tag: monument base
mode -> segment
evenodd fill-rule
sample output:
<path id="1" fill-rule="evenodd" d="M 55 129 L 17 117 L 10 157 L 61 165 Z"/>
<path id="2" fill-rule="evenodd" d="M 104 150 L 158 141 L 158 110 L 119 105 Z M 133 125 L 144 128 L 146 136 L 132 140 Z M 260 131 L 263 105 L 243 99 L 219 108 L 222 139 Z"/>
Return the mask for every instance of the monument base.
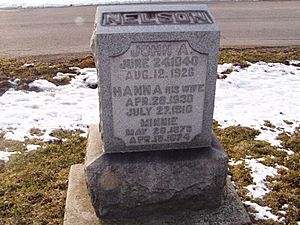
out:
<path id="1" fill-rule="evenodd" d="M 193 210 L 188 210 L 178 211 L 173 214 L 167 215 L 151 215 L 144 217 L 139 217 L 129 220 L 122 220 L 122 218 L 117 218 L 114 220 L 104 220 L 97 217 L 88 194 L 84 173 L 84 165 L 80 164 L 71 166 L 66 204 L 65 208 L 64 225 L 144 225 L 161 225 L 165 224 L 180 225 L 207 225 L 211 224 L 226 225 L 242 225 L 251 224 L 250 219 L 243 205 L 235 191 L 230 181 L 227 184 L 225 188 L 226 192 L 225 198 L 223 204 L 219 207 L 215 209 Z"/>
<path id="2" fill-rule="evenodd" d="M 92 125 L 89 130 L 88 144 L 87 148 L 85 164 L 85 173 L 87 185 L 93 206 L 98 217 L 108 219 L 117 218 L 135 218 L 137 217 L 158 214 L 172 214 L 177 211 L 186 210 L 212 209 L 220 206 L 224 200 L 226 181 L 228 166 L 228 158 L 222 147 L 219 143 L 215 135 L 211 133 L 212 137 L 211 146 L 193 149 L 170 150 L 127 153 L 118 153 L 108 154 L 103 152 L 101 136 L 97 125 Z"/>

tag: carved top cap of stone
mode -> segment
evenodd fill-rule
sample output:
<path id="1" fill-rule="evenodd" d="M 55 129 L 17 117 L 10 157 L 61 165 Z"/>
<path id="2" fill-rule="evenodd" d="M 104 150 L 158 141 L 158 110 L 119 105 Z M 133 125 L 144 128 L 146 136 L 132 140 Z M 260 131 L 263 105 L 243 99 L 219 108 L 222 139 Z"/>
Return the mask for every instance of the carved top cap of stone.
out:
<path id="1" fill-rule="evenodd" d="M 158 32 L 184 31 L 217 31 L 219 30 L 212 15 L 209 11 L 207 6 L 197 3 L 158 3 L 154 4 L 138 4 L 130 5 L 126 4 L 122 5 L 102 5 L 97 8 L 96 21 L 96 34 L 107 33 L 113 33 Z"/>

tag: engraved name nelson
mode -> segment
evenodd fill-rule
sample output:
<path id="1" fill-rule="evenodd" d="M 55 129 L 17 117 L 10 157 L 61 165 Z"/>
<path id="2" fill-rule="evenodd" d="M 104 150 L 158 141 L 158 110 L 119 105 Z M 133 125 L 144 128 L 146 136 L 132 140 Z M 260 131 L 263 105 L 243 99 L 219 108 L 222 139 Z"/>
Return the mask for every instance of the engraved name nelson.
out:
<path id="1" fill-rule="evenodd" d="M 107 13 L 103 13 L 102 18 L 102 26 L 112 26 L 133 25 L 153 25 L 176 24 L 211 24 L 214 22 L 206 11 L 179 11 L 159 12 L 156 11 L 152 12 L 131 12 Z"/>
<path id="2" fill-rule="evenodd" d="M 112 95 L 114 135 L 123 140 L 126 145 L 143 145 L 159 143 L 177 143 L 190 142 L 196 134 L 201 133 L 201 124 L 203 113 L 204 97 L 207 60 L 207 55 L 198 53 L 191 48 L 187 42 L 183 41 L 165 42 L 132 43 L 128 51 L 121 55 L 110 58 L 111 64 L 111 95 Z M 116 118 L 121 118 L 125 119 L 126 123 L 120 123 Z"/>

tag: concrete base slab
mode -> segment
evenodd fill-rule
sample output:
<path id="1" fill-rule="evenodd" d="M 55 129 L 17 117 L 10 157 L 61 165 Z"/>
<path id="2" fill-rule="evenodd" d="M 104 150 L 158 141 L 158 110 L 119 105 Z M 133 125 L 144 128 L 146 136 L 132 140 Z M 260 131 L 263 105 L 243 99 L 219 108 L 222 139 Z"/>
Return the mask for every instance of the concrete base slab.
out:
<path id="1" fill-rule="evenodd" d="M 69 184 L 66 203 L 65 212 L 64 225 L 164 225 L 168 224 L 177 225 L 209 225 L 213 224 L 230 225 L 236 225 L 251 224 L 250 219 L 243 205 L 230 182 L 227 182 L 226 190 L 227 194 L 223 203 L 219 208 L 209 210 L 181 211 L 171 215 L 153 215 L 145 217 L 139 217 L 129 220 L 125 220 L 121 218 L 117 218 L 114 220 L 104 220 L 97 218 L 89 196 L 85 180 L 84 171 L 84 165 L 78 164 L 72 166 L 69 177 Z"/>

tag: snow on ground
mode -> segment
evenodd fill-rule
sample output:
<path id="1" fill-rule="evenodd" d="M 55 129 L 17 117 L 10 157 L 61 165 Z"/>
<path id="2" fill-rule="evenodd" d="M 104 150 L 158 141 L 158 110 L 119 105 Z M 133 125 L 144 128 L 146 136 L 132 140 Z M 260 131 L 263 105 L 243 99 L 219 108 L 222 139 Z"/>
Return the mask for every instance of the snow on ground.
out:
<path id="1" fill-rule="evenodd" d="M 231 64 L 227 64 L 219 65 L 218 74 L 230 68 L 234 70 L 226 79 L 217 80 L 217 86 L 214 118 L 224 127 L 239 124 L 257 129 L 261 131 L 258 139 L 267 141 L 275 145 L 281 145 L 275 138 L 282 131 L 292 132 L 300 123 L 300 68 L 296 66 L 280 64 L 281 63 L 269 63 L 259 62 L 242 69 Z M 98 122 L 98 99 L 97 90 L 88 87 L 95 85 L 97 81 L 96 69 L 92 68 L 86 68 L 81 70 L 77 68 L 72 69 L 77 70 L 81 73 L 71 80 L 70 84 L 63 86 L 58 86 L 46 80 L 36 80 L 28 85 L 37 88 L 41 92 L 17 91 L 12 89 L 0 96 L 0 131 L 6 131 L 5 138 L 22 141 L 26 138 L 36 137 L 30 134 L 30 128 L 38 128 L 45 131 L 43 136 L 39 138 L 45 141 L 53 139 L 49 134 L 55 129 L 61 128 L 74 130 L 79 129 L 85 130 L 89 124 Z M 67 74 L 59 73 L 53 78 L 58 79 L 62 79 L 66 76 L 76 76 L 73 74 Z M 268 120 L 277 127 L 273 129 L 264 126 L 264 120 Z M 293 64 L 299 64 L 299 61 L 293 61 Z M 283 121 L 293 122 L 289 125 Z"/>
<path id="2" fill-rule="evenodd" d="M 0 0 L 0 8 L 33 8 L 54 7 L 66 7 L 70 6 L 91 5 L 106 4 L 119 3 L 133 3 L 154 2 L 158 2 L 162 0 L 38 0 L 40 1 L 34 0 Z M 170 2 L 175 1 L 179 1 L 177 0 L 167 0 Z M 189 1 L 198 1 L 196 0 L 186 0 Z"/>
<path id="3" fill-rule="evenodd" d="M 250 192 L 247 194 L 253 198 L 261 198 L 266 194 L 271 191 L 267 187 L 265 183 L 266 183 L 266 179 L 268 176 L 273 177 L 278 174 L 277 173 L 277 169 L 276 169 L 272 167 L 266 166 L 261 163 L 256 159 L 245 159 L 245 163 L 247 166 L 251 171 L 251 175 L 253 179 L 254 184 L 249 185 L 245 188 Z"/>
<path id="4" fill-rule="evenodd" d="M 217 80 L 215 109 L 214 118 L 220 123 L 223 128 L 234 125 L 240 125 L 254 128 L 262 132 L 257 138 L 259 140 L 265 140 L 275 146 L 280 147 L 280 141 L 276 139 L 277 135 L 283 131 L 292 133 L 296 127 L 300 125 L 300 68 L 294 65 L 299 64 L 299 61 L 290 61 L 291 66 L 278 63 L 269 63 L 261 62 L 253 64 L 246 68 L 242 69 L 232 64 L 223 64 L 218 67 L 218 75 L 222 77 L 221 73 L 229 69 L 234 70 L 224 79 Z M 270 191 L 266 185 L 266 180 L 267 176 L 275 176 L 277 173 L 278 164 L 276 168 L 265 166 L 256 159 L 245 159 L 246 166 L 251 170 L 251 174 L 254 183 L 245 188 L 249 190 L 249 195 L 253 198 L 261 198 Z M 270 212 L 271 208 L 261 206 L 256 203 L 248 201 L 243 203 L 255 209 L 258 213 L 254 213 L 256 219 L 280 221 L 282 220 Z M 265 126 L 265 120 L 271 121 L 275 128 Z M 290 154 L 294 152 L 285 149 L 277 148 Z M 281 210 L 284 216 L 285 211 Z"/>
<path id="5" fill-rule="evenodd" d="M 53 7 L 58 7 L 71 6 L 88 5 L 99 4 L 103 2 L 107 2 L 107 0 L 38 0 L 40 1 L 32 0 L 0 0 L 0 8 L 34 8 Z"/>
<path id="6" fill-rule="evenodd" d="M 218 72 L 220 74 L 230 68 L 234 70 L 226 79 L 217 80 L 217 87 L 214 118 L 224 127 L 239 124 L 257 129 L 261 131 L 258 139 L 267 141 L 275 145 L 281 145 L 275 138 L 282 131 L 292 132 L 300 123 L 300 68 L 296 66 L 280 64 L 281 63 L 268 63 L 260 62 L 251 65 L 244 69 L 228 64 L 219 65 Z M 70 84 L 63 86 L 58 86 L 45 80 L 36 80 L 28 85 L 37 88 L 42 92 L 16 91 L 12 89 L 0 96 L 0 131 L 6 131 L 4 138 L 23 141 L 26 138 L 36 137 L 30 134 L 30 128 L 38 128 L 44 131 L 44 135 L 39 138 L 45 141 L 53 139 L 49 134 L 55 129 L 61 128 L 74 130 L 79 129 L 85 130 L 89 124 L 98 122 L 98 99 L 97 90 L 88 88 L 96 84 L 97 80 L 96 75 L 96 69 L 92 68 L 86 68 L 81 70 L 78 68 L 72 68 L 79 71 L 80 75 L 58 73 L 54 78 L 57 79 L 62 79 L 66 76 L 73 76 Z M 264 120 L 268 120 L 277 127 L 273 129 L 264 126 Z M 299 61 L 292 61 L 293 64 L 300 63 Z M 292 122 L 292 124 L 288 124 L 284 121 Z"/>
<path id="7" fill-rule="evenodd" d="M 223 127 L 239 124 L 260 130 L 261 134 L 256 138 L 259 140 L 266 140 L 275 146 L 279 146 L 280 142 L 274 138 L 282 131 L 293 132 L 295 128 L 300 125 L 300 67 L 275 63 L 258 62 L 246 68 L 242 69 L 232 66 L 232 64 L 225 64 L 219 67 L 219 73 L 229 68 L 239 71 L 233 71 L 226 79 L 218 80 L 216 90 L 216 97 L 214 117 Z M 277 127 L 274 130 L 264 126 L 264 120 L 268 120 Z M 294 123 L 290 125 L 283 121 L 288 121 Z M 295 64 L 300 62 L 293 61 Z"/>
<path id="8" fill-rule="evenodd" d="M 214 118 L 224 127 L 238 124 L 257 129 L 261 131 L 258 139 L 267 141 L 274 145 L 280 146 L 280 142 L 275 139 L 281 131 L 292 132 L 300 123 L 300 67 L 275 63 L 268 63 L 260 62 L 243 69 L 231 64 L 218 65 L 218 75 L 230 68 L 234 71 L 228 75 L 226 79 L 218 79 L 217 86 Z M 92 89 L 97 82 L 96 69 L 92 68 L 81 69 L 77 68 L 71 68 L 78 71 L 80 75 L 58 73 L 53 79 L 63 79 L 67 77 L 73 77 L 69 85 L 58 86 L 45 80 L 36 80 L 29 85 L 41 92 L 27 91 L 16 91 L 12 89 L 0 96 L 0 133 L 5 132 L 4 138 L 23 141 L 27 138 L 37 137 L 44 141 L 55 139 L 50 135 L 53 130 L 61 128 L 71 130 L 80 129 L 86 132 L 88 124 L 99 123 L 97 89 Z M 255 184 L 246 187 L 249 191 L 249 195 L 254 198 L 261 198 L 270 191 L 265 184 L 267 176 L 276 176 L 278 167 L 274 168 L 265 166 L 256 159 L 245 159 L 246 166 L 250 169 Z M 249 201 L 244 203 L 256 209 L 257 213 L 255 215 L 257 219 L 266 219 L 281 220 L 277 216 L 273 215 L 268 207 L 264 207 Z M 0 160 L 7 161 L 9 156 L 20 152 L 11 153 L 4 150 L 0 152 Z M 38 128 L 45 133 L 39 137 L 30 134 L 30 128 Z M 40 146 L 35 145 L 26 145 L 28 151 L 37 150 Z M 264 126 L 265 120 L 269 120 L 276 128 L 271 128 Z M 299 61 L 293 61 L 292 64 L 299 64 Z M 290 150 L 288 154 L 294 154 Z M 230 162 L 236 164 L 241 162 Z M 277 149 L 287 151 L 283 149 Z"/>
<path id="9" fill-rule="evenodd" d="M 0 161 L 8 162 L 6 161 L 8 161 L 10 156 L 15 154 L 19 154 L 21 152 L 12 152 L 4 151 L 0 151 Z"/>
<path id="10" fill-rule="evenodd" d="M 244 201 L 246 202 L 242 202 L 246 205 L 251 206 L 251 207 L 256 209 L 257 213 L 255 213 L 255 219 L 258 220 L 266 220 L 270 219 L 276 221 L 278 221 L 278 216 L 275 215 L 270 212 L 271 210 L 271 208 L 267 207 L 263 207 L 257 204 L 258 203 L 253 203 L 249 201 Z"/>
<path id="11" fill-rule="evenodd" d="M 28 151 L 32 151 L 36 150 L 42 146 L 39 145 L 30 144 L 26 146 L 26 150 Z"/>
<path id="12" fill-rule="evenodd" d="M 6 132 L 3 138 L 23 141 L 27 138 L 37 137 L 29 133 L 31 128 L 37 128 L 45 133 L 38 138 L 44 141 L 50 141 L 54 139 L 50 134 L 53 130 L 62 128 L 72 130 L 81 129 L 87 132 L 87 126 L 92 123 L 98 123 L 98 100 L 97 89 L 92 89 L 87 87 L 96 82 L 96 69 L 87 68 L 80 71 L 82 74 L 71 80 L 70 84 L 63 86 L 58 86 L 45 80 L 36 80 L 28 85 L 32 87 L 38 88 L 41 92 L 27 91 L 21 91 L 9 90 L 0 97 L 0 132 Z"/>

